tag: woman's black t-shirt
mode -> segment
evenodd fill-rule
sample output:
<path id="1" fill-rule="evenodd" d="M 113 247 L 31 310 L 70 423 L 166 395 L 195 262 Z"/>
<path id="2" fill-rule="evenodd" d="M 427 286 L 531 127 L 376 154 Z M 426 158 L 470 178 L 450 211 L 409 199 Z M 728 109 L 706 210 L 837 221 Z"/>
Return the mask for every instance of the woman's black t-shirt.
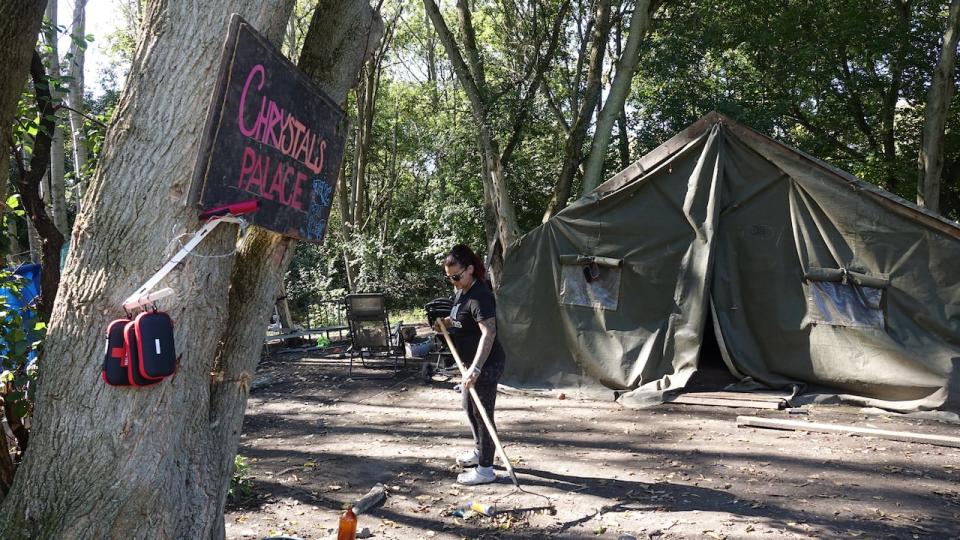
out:
<path id="1" fill-rule="evenodd" d="M 450 332 L 456 347 L 466 367 L 469 367 L 475 357 L 481 335 L 478 321 L 496 317 L 496 302 L 492 291 L 486 282 L 475 281 L 471 287 L 465 291 L 458 291 L 453 304 L 450 317 L 452 324 Z M 494 343 L 487 359 L 483 366 L 478 383 L 487 382 L 495 382 L 502 374 L 505 362 L 505 355 L 499 340 L 495 338 Z"/>

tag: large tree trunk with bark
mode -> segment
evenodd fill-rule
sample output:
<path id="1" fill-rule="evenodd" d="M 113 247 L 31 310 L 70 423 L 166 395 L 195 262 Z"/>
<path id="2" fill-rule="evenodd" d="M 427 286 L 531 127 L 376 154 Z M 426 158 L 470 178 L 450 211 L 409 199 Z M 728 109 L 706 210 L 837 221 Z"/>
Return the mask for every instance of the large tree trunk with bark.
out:
<path id="1" fill-rule="evenodd" d="M 280 285 L 293 254 L 294 241 L 265 230 L 253 229 L 241 245 L 232 273 L 227 326 L 219 339 L 211 390 L 210 425 L 214 443 L 211 462 L 214 468 L 214 509 L 217 520 L 209 538 L 219 540 L 224 537 L 223 514 L 252 376 L 260 360 L 264 333 Z M 382 21 L 365 0 L 322 0 L 316 8 L 300 54 L 299 67 L 337 103 L 344 105 L 348 90 L 356 84 L 358 72 L 368 53 L 375 49 L 383 32 Z"/>
<path id="2" fill-rule="evenodd" d="M 953 0 L 951 3 L 940 56 L 933 73 L 931 84 L 928 93 L 918 164 L 919 168 L 919 178 L 917 194 L 917 203 L 936 212 L 940 210 L 940 201 L 941 179 L 943 168 L 943 139 L 948 110 L 955 91 L 955 68 L 958 40 L 960 36 L 960 0 Z"/>
<path id="3" fill-rule="evenodd" d="M 8 176 L 11 147 L 11 129 L 19 98 L 27 82 L 32 55 L 34 51 L 46 4 L 46 0 L 24 0 L 14 2 L 10 1 L 0 2 L 0 70 L 3 74 L 4 83 L 0 85 L 0 210 L 5 210 L 4 204 L 7 198 L 9 180 Z"/>
<path id="4" fill-rule="evenodd" d="M 40 371 L 31 443 L 0 511 L 0 538 L 207 538 L 222 519 L 216 496 L 221 440 L 210 422 L 216 411 L 210 388 L 217 346 L 226 328 L 231 259 L 191 258 L 163 282 L 179 295 L 161 306 L 176 320 L 179 373 L 157 385 L 139 388 L 105 386 L 100 377 L 103 331 L 109 321 L 122 316 L 121 301 L 178 249 L 171 237 L 197 229 L 197 211 L 185 205 L 207 106 L 218 73 L 219 55 L 230 12 L 235 12 L 276 40 L 282 35 L 293 1 L 209 0 L 200 4 L 159 0 L 148 3 L 143 30 L 127 84 L 106 138 L 105 151 L 73 233 L 73 249 L 51 319 Z M 205 240 L 202 250 L 218 254 L 235 242 L 236 226 L 223 226 Z"/>
<path id="5" fill-rule="evenodd" d="M 598 116 L 594 136 L 584 170 L 582 193 L 587 194 L 600 184 L 602 176 L 613 125 L 619 116 L 630 89 L 632 80 L 639 63 L 640 45 L 650 25 L 652 13 L 656 8 L 657 3 L 650 0 L 638 0 L 631 17 L 630 28 L 624 49 L 617 63 L 616 72 L 608 96 Z"/>

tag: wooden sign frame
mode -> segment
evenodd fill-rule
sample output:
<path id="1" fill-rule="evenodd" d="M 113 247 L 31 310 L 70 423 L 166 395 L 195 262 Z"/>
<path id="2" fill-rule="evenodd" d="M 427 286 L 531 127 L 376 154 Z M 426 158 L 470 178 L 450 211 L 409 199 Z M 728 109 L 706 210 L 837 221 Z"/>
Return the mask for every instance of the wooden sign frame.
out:
<path id="1" fill-rule="evenodd" d="M 253 201 L 257 201 L 257 210 L 247 217 L 250 223 L 284 235 L 312 242 L 322 242 L 335 193 L 337 177 L 343 154 L 345 134 L 344 112 L 320 88 L 237 14 L 232 14 L 221 58 L 220 73 L 208 110 L 199 153 L 187 201 L 202 211 Z"/>

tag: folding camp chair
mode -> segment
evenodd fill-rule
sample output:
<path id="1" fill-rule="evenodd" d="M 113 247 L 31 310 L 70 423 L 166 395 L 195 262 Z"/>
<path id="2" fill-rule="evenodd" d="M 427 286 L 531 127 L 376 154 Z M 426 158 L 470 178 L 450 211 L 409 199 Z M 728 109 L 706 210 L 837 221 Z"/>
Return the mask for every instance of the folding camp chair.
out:
<path id="1" fill-rule="evenodd" d="M 403 339 L 398 328 L 396 333 L 392 332 L 386 307 L 386 297 L 380 293 L 356 293 L 347 295 L 344 299 L 347 320 L 350 331 L 351 345 L 349 351 L 350 363 L 348 372 L 352 376 L 354 358 L 359 357 L 361 364 L 366 368 L 373 367 L 367 364 L 367 360 L 383 360 L 392 361 L 393 377 L 399 372 L 401 360 L 405 363 Z"/>

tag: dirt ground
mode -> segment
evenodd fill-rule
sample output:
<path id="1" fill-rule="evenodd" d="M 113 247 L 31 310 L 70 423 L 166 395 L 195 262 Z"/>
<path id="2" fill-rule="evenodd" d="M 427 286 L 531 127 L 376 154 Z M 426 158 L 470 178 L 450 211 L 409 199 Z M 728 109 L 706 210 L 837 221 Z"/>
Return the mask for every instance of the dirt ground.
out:
<path id="1" fill-rule="evenodd" d="M 669 405 L 647 410 L 625 409 L 612 402 L 499 394 L 496 423 L 523 487 L 541 496 L 516 492 L 502 468 L 499 483 L 477 487 L 458 487 L 453 457 L 471 445 L 466 420 L 452 382 L 423 382 L 414 365 L 394 379 L 362 379 L 356 375 L 386 375 L 385 371 L 365 370 L 348 379 L 345 361 L 300 354 L 275 354 L 263 361 L 249 402 L 239 453 L 249 459 L 254 495 L 227 506 L 227 538 L 260 538 L 283 535 L 306 539 L 334 538 L 340 508 L 382 482 L 390 493 L 384 505 L 360 516 L 358 530 L 367 527 L 375 539 L 529 538 L 835 538 L 960 538 L 960 449 L 850 436 L 735 427 L 737 414 L 787 418 L 784 411 Z M 929 420 L 864 413 L 853 407 L 808 406 L 804 420 L 955 435 L 956 425 Z M 502 512 L 493 517 L 452 514 L 468 501 L 495 503 Z M 555 513 L 542 509 L 554 504 Z"/>

